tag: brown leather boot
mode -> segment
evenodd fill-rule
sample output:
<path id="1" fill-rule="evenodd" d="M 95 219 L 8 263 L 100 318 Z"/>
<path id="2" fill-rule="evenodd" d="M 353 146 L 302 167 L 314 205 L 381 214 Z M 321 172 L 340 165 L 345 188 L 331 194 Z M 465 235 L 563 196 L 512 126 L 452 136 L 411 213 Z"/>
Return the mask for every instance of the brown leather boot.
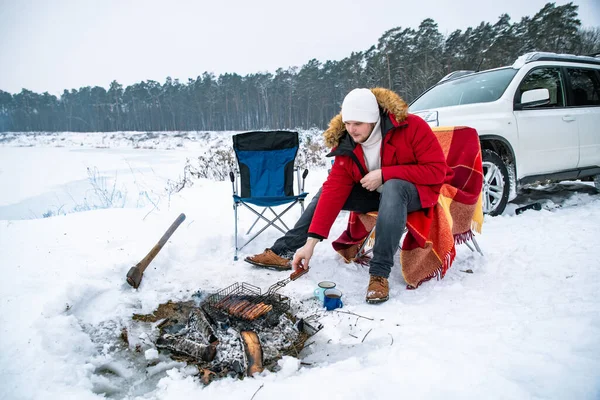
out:
<path id="1" fill-rule="evenodd" d="M 367 291 L 366 302 L 372 304 L 381 303 L 387 301 L 389 298 L 389 286 L 388 279 L 380 276 L 371 275 Z"/>
<path id="2" fill-rule="evenodd" d="M 265 252 L 255 255 L 246 257 L 244 260 L 247 262 L 259 267 L 271 268 L 278 270 L 291 270 L 291 260 L 280 256 L 275 253 L 270 249 L 265 249 Z"/>

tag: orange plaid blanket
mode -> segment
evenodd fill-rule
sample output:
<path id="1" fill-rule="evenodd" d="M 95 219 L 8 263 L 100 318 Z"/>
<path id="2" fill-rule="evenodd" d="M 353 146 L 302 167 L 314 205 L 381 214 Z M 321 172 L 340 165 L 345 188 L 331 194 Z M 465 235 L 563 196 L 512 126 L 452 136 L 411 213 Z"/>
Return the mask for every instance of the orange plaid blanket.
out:
<path id="1" fill-rule="evenodd" d="M 480 234 L 483 222 L 482 200 L 481 196 L 483 177 L 481 151 L 478 135 L 475 129 L 460 126 L 433 128 L 444 152 L 448 166 L 453 169 L 454 174 L 451 180 L 442 186 L 438 202 L 434 207 L 414 212 L 408 214 L 406 227 L 408 231 L 402 243 L 400 257 L 403 276 L 409 289 L 415 289 L 422 283 L 433 278 L 441 279 L 452 264 L 456 253 L 455 244 L 463 243 L 471 238 L 474 230 Z M 347 229 L 339 238 L 332 243 L 335 250 L 348 262 L 352 261 L 365 262 L 356 259 L 356 255 L 363 242 L 368 239 L 369 232 L 375 225 L 376 213 L 363 214 L 351 212 L 349 218 Z"/>

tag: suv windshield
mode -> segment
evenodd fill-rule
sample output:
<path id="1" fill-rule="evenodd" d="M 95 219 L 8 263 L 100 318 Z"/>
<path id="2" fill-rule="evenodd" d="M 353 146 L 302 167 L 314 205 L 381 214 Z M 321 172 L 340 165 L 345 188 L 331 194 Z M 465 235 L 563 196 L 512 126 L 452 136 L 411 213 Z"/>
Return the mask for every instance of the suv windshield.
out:
<path id="1" fill-rule="evenodd" d="M 435 86 L 414 101 L 410 106 L 411 112 L 435 108 L 476 103 L 491 102 L 499 99 L 518 70 L 508 67 L 500 69 L 468 75 L 454 80 L 448 81 L 439 85 Z"/>

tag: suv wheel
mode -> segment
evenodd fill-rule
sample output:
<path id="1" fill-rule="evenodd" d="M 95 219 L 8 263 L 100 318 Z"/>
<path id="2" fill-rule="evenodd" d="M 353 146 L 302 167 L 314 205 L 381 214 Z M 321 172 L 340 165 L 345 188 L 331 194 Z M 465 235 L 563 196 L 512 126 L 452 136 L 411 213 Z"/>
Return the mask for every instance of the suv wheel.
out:
<path id="1" fill-rule="evenodd" d="M 595 187 L 598 192 L 600 192 L 600 175 L 595 175 L 593 180 L 594 182 Z"/>
<path id="2" fill-rule="evenodd" d="M 484 182 L 483 183 L 483 212 L 492 216 L 500 215 L 504 210 L 508 201 L 510 186 L 508 170 L 506 165 L 497 153 L 490 150 L 483 150 L 482 153 Z"/>

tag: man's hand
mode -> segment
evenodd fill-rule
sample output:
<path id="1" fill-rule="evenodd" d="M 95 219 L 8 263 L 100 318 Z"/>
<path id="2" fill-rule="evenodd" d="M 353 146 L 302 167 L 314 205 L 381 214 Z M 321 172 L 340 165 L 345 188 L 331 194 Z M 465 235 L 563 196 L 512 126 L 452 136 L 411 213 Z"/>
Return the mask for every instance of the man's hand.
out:
<path id="1" fill-rule="evenodd" d="M 360 181 L 362 187 L 370 191 L 374 191 L 380 186 L 382 185 L 382 174 L 381 169 L 377 169 L 367 173 Z"/>
<path id="2" fill-rule="evenodd" d="M 301 269 L 308 270 L 309 266 L 309 262 L 314 252 L 314 248 L 319 241 L 318 239 L 312 238 L 309 237 L 305 245 L 301 248 L 297 250 L 294 256 L 292 263 L 293 268 L 295 271 Z"/>

